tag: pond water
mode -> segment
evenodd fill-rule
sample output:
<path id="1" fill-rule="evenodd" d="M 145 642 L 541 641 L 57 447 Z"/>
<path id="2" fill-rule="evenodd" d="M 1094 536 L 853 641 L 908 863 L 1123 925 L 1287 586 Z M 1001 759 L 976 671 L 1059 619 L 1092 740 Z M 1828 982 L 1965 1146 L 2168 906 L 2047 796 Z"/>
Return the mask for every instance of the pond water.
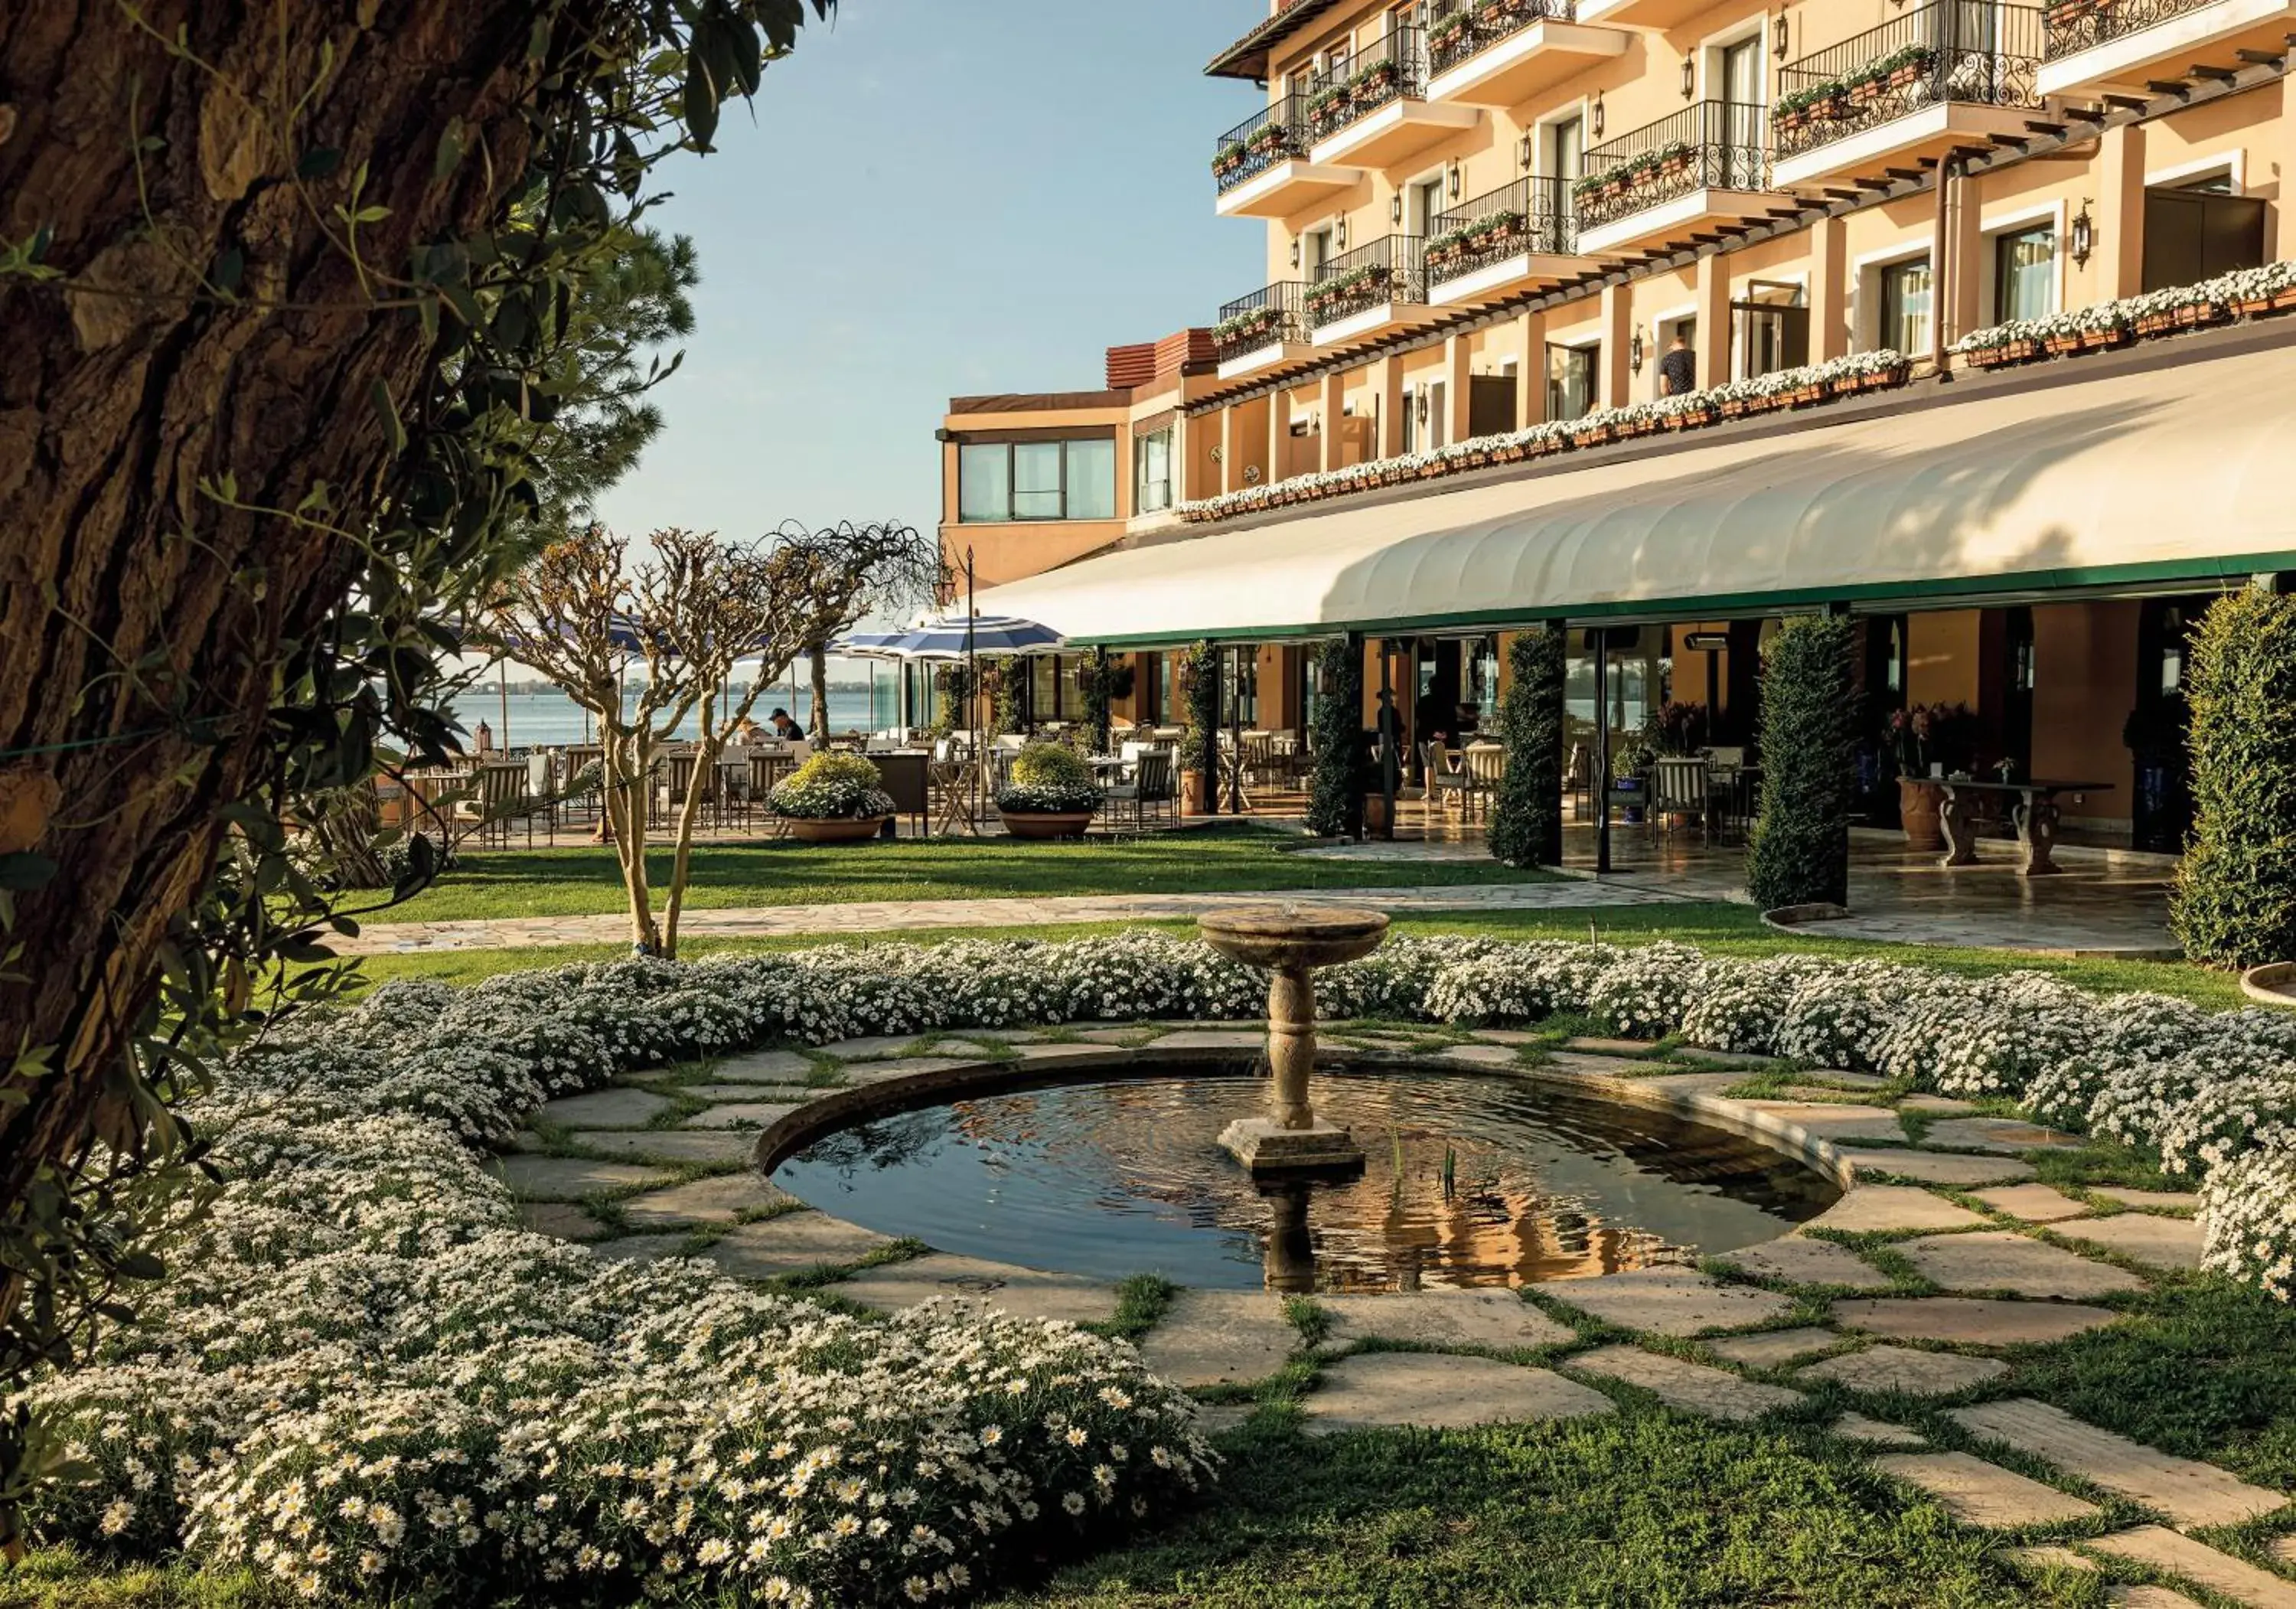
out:
<path id="1" fill-rule="evenodd" d="M 1242 1075 L 1144 1077 L 999 1092 L 877 1117 L 823 1137 L 782 1162 L 774 1179 L 814 1206 L 886 1234 L 914 1236 L 944 1251 L 1111 1280 L 1150 1271 L 1194 1287 L 1365 1291 L 1524 1284 L 1672 1263 L 1773 1238 L 1825 1209 L 1840 1194 L 1830 1181 L 1775 1151 L 1711 1127 L 1496 1075 L 1385 1068 L 1322 1073 L 1310 1083 L 1316 1112 L 1350 1128 L 1367 1156 L 1361 1176 L 1261 1189 L 1216 1142 L 1228 1121 L 1265 1110 L 1266 1079 Z"/>

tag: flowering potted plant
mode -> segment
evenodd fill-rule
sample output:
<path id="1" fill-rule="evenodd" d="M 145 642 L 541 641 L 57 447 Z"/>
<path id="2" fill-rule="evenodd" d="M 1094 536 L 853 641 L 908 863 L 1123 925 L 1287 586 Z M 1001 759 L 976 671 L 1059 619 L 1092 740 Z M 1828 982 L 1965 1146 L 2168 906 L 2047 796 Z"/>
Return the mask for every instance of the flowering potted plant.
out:
<path id="1" fill-rule="evenodd" d="M 1242 168 L 1248 160 L 1247 145 L 1240 142 L 1229 141 L 1222 145 L 1213 160 L 1213 170 L 1217 177 L 1225 177 L 1229 174 Z"/>
<path id="2" fill-rule="evenodd" d="M 1073 751 L 1055 743 L 1035 743 L 1024 747 L 1013 761 L 1004 784 L 998 790 L 995 801 L 1006 832 L 1016 839 L 1075 838 L 1083 836 L 1105 795 L 1086 761 Z"/>
<path id="3" fill-rule="evenodd" d="M 1934 52 L 1925 45 L 1913 44 L 1903 47 L 1884 59 L 1881 68 L 1886 72 L 1888 86 L 1905 87 L 1914 84 L 1931 70 L 1935 62 Z"/>
<path id="4" fill-rule="evenodd" d="M 1427 37 L 1430 51 L 1447 57 L 1456 50 L 1464 49 L 1469 32 L 1469 17 L 1465 12 L 1456 12 L 1447 16 L 1431 27 Z"/>
<path id="5" fill-rule="evenodd" d="M 1656 171 L 1660 176 L 1674 177 L 1687 170 L 1691 167 L 1693 153 L 1689 144 L 1680 141 L 1670 142 L 1656 154 Z"/>
<path id="6" fill-rule="evenodd" d="M 805 842 L 851 842 L 877 836 L 896 811 L 896 802 L 882 789 L 882 777 L 875 766 L 860 756 L 824 751 L 808 759 L 769 792 L 767 802 L 772 814 L 785 820 L 792 836 Z"/>

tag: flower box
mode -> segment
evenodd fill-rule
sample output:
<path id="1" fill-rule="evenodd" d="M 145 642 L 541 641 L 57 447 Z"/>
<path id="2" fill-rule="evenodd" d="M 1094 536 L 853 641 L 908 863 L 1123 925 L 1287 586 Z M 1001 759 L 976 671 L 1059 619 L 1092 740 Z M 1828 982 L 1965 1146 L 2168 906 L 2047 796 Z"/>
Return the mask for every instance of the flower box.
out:
<path id="1" fill-rule="evenodd" d="M 1920 65 L 1908 63 L 1897 68 L 1891 71 L 1888 80 L 1888 86 L 1892 88 L 1906 87 L 1917 82 L 1923 75 L 1923 69 Z"/>
<path id="2" fill-rule="evenodd" d="M 1828 121 L 1839 120 L 1848 117 L 1849 110 L 1849 97 L 1844 94 L 1837 92 L 1812 103 L 1809 110 L 1812 119 Z"/>
<path id="3" fill-rule="evenodd" d="M 1876 78 L 1863 78 L 1849 86 L 1849 97 L 1853 103 L 1861 105 L 1868 104 L 1879 99 L 1884 88 L 1883 81 Z"/>

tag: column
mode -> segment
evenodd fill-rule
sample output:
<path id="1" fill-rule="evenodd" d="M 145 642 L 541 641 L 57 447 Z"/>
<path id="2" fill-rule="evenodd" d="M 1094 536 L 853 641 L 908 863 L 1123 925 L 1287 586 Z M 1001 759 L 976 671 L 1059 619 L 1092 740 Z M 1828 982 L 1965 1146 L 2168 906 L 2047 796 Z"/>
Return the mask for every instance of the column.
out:
<path id="1" fill-rule="evenodd" d="M 2146 138 L 2144 125 L 2134 124 L 2108 129 L 2101 138 L 2096 256 L 2098 273 L 2096 291 L 2099 300 L 2109 300 L 2136 294 L 2141 290 Z"/>
<path id="2" fill-rule="evenodd" d="M 1372 388 L 1377 399 L 1375 456 L 1384 457 L 1398 456 L 1402 451 L 1403 372 L 1399 358 L 1386 356 L 1373 363 L 1370 372 Z"/>
<path id="3" fill-rule="evenodd" d="M 2274 209 L 2276 242 L 2272 256 L 2278 260 L 2296 259 L 2296 73 L 2279 81 L 2279 175 Z"/>
<path id="4" fill-rule="evenodd" d="M 1822 219 L 1811 231 L 1809 359 L 1819 364 L 1847 355 L 1850 349 L 1850 267 L 1846 250 L 1846 223 L 1840 218 Z"/>
<path id="5" fill-rule="evenodd" d="M 1633 308 L 1630 286 L 1623 284 L 1606 285 L 1602 293 L 1603 338 L 1601 358 L 1601 406 L 1616 407 L 1626 406 L 1630 399 L 1628 355 Z"/>
<path id="6" fill-rule="evenodd" d="M 1345 374 L 1335 369 L 1324 376 L 1320 385 L 1319 432 L 1319 464 L 1323 471 L 1329 472 L 1341 466 L 1341 422 L 1345 401 Z"/>
<path id="7" fill-rule="evenodd" d="M 1219 413 L 1219 441 L 1218 490 L 1224 494 L 1236 489 L 1242 485 L 1241 466 L 1237 461 L 1242 435 L 1237 426 L 1240 405 L 1231 404 L 1222 407 Z"/>
<path id="8" fill-rule="evenodd" d="M 1702 388 L 1720 384 L 1733 377 L 1730 278 L 1726 258 L 1719 254 L 1703 259 L 1698 265 L 1696 352 L 1697 384 Z"/>
<path id="9" fill-rule="evenodd" d="M 1446 338 L 1446 384 L 1445 392 L 1447 417 L 1444 423 L 1445 442 L 1458 442 L 1470 435 L 1472 386 L 1469 337 L 1456 332 Z"/>
<path id="10" fill-rule="evenodd" d="M 1287 478 L 1290 472 L 1287 454 L 1292 399 L 1288 389 L 1279 387 L 1268 395 L 1267 482 L 1271 484 Z"/>
<path id="11" fill-rule="evenodd" d="M 1543 422 L 1546 415 L 1546 313 L 1542 310 L 1528 310 L 1518 320 L 1522 355 L 1518 371 L 1515 416 L 1519 428 Z"/>
<path id="12" fill-rule="evenodd" d="M 1964 333 L 1993 322 L 1984 300 L 1982 209 L 1984 177 L 1964 174 L 1956 180 L 1956 192 L 1948 213 L 1948 248 L 1952 262 L 1945 283 L 1949 301 L 1942 333 L 1947 349 Z M 2140 190 L 2143 163 L 2140 156 L 2137 163 Z"/>

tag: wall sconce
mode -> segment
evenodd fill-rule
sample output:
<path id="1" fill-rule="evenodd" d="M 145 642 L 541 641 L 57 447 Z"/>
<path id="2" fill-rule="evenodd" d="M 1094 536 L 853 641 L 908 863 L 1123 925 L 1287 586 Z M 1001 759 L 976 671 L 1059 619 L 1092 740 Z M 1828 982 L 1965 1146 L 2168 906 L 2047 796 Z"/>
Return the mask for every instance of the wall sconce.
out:
<path id="1" fill-rule="evenodd" d="M 1295 237 L 1291 245 L 1290 253 L 1290 263 L 1292 267 L 1296 270 L 1301 266 L 1302 257 L 1301 242 Z"/>
<path id="2" fill-rule="evenodd" d="M 1695 92 L 1695 64 L 1693 57 L 1685 55 L 1682 64 L 1680 80 L 1681 96 L 1686 102 L 1693 99 Z"/>
<path id="3" fill-rule="evenodd" d="M 1334 245 L 1336 250 L 1343 251 L 1347 249 L 1348 234 L 1348 223 L 1345 217 L 1341 217 L 1336 222 L 1334 229 Z"/>
<path id="4" fill-rule="evenodd" d="M 1399 227 L 1404 220 L 1405 204 L 1402 195 L 1398 193 L 1391 199 L 1390 212 L 1391 223 Z"/>
<path id="5" fill-rule="evenodd" d="M 1628 346 L 1628 354 L 1630 373 L 1638 375 L 1644 367 L 1646 352 L 1644 332 L 1638 326 L 1631 332 Z"/>
<path id="6" fill-rule="evenodd" d="M 1534 137 L 1527 131 L 1520 139 L 1518 144 L 1518 157 L 1521 168 L 1526 173 L 1529 171 L 1533 164 L 1534 153 Z"/>
<path id="7" fill-rule="evenodd" d="M 1790 48 L 1790 31 L 1788 15 L 1783 5 L 1776 16 L 1774 43 L 1774 53 L 1776 59 L 1783 62 L 1788 58 Z"/>
<path id="8" fill-rule="evenodd" d="M 1456 201 L 1461 199 L 1463 189 L 1463 167 L 1456 161 L 1450 165 L 1448 174 L 1447 194 L 1450 200 Z"/>
<path id="9" fill-rule="evenodd" d="M 1430 406 L 1428 394 L 1425 390 L 1422 389 L 1415 392 L 1415 412 L 1417 423 L 1423 428 L 1428 424 L 1430 418 Z"/>
<path id="10" fill-rule="evenodd" d="M 2076 266 L 2085 266 L 2095 248 L 2095 224 L 2089 210 L 2090 198 L 2083 198 L 2080 209 L 2070 222 L 2070 254 Z"/>
<path id="11" fill-rule="evenodd" d="M 1605 120 L 1604 104 L 1599 90 L 1591 105 L 1589 114 L 1589 129 L 1593 137 L 1599 139 L 1603 135 Z"/>

